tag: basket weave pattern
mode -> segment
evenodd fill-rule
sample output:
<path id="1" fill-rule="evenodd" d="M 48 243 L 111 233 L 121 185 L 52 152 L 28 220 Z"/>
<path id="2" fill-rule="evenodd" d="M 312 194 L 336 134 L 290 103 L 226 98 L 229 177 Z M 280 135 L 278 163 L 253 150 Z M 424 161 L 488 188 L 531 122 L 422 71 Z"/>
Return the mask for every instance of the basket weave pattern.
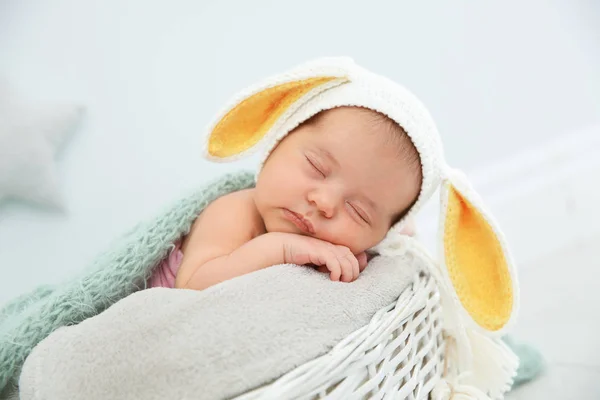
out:
<path id="1" fill-rule="evenodd" d="M 432 390 L 441 378 L 444 366 L 444 341 L 442 333 L 442 313 L 439 296 L 434 279 L 424 273 L 415 276 L 414 283 L 399 296 L 396 302 L 378 311 L 367 325 L 354 332 L 334 347 L 330 352 L 291 371 L 274 382 L 237 397 L 236 400 L 275 399 L 408 399 L 412 400 L 429 398 Z"/>

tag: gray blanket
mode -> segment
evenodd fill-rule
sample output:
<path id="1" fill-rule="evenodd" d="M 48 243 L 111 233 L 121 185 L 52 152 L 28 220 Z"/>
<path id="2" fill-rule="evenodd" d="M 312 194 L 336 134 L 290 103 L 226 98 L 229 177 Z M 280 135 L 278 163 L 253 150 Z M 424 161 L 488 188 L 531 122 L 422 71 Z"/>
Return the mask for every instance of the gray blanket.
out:
<path id="1" fill-rule="evenodd" d="M 349 334 L 368 323 L 377 310 L 395 301 L 399 294 L 411 284 L 420 267 L 410 258 L 391 258 L 376 257 L 354 283 L 331 282 L 326 275 L 305 267 L 290 265 L 275 266 L 222 283 L 203 291 L 179 290 L 158 288 L 143 290 L 121 300 L 100 314 L 74 326 L 60 328 L 40 343 L 27 358 L 19 381 L 21 400 L 108 399 L 211 399 L 230 398 L 273 381 L 290 370 L 327 352 Z"/>

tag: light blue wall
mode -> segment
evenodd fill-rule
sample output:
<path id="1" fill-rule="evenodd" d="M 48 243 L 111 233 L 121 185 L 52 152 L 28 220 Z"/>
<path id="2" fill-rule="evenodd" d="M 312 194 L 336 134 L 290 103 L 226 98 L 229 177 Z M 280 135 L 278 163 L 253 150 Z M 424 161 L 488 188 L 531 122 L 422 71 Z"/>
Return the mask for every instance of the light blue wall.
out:
<path id="1" fill-rule="evenodd" d="M 121 232 L 186 190 L 223 171 L 255 165 L 255 159 L 232 165 L 212 165 L 199 159 L 200 134 L 207 121 L 234 92 L 261 78 L 321 55 L 350 55 L 361 64 L 405 84 L 428 105 L 442 132 L 450 163 L 470 170 L 568 131 L 600 122 L 600 7 L 590 0 L 568 2 L 533 0 L 525 2 L 409 1 L 270 1 L 264 0 L 182 1 L 115 0 L 95 1 L 0 1 L 0 72 L 32 99 L 81 101 L 89 109 L 83 126 L 60 155 L 59 165 L 68 211 L 64 214 L 43 212 L 17 203 L 0 206 L 0 302 L 41 283 L 57 282 L 82 266 Z"/>

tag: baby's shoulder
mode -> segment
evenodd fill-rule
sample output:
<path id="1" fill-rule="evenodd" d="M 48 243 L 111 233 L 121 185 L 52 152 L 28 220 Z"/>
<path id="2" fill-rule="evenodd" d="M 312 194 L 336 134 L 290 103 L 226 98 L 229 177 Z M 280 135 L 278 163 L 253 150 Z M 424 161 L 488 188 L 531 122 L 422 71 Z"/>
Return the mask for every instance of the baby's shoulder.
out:
<path id="1" fill-rule="evenodd" d="M 254 204 L 253 197 L 254 189 L 250 188 L 232 192 L 219 197 L 210 205 L 217 205 L 224 208 L 230 207 L 234 207 L 238 210 L 247 212 L 251 211 Z"/>
<path id="2" fill-rule="evenodd" d="M 254 201 L 254 189 L 250 188 L 226 194 L 218 198 L 209 205 L 205 211 L 212 214 L 218 214 L 219 218 L 221 222 L 233 224 L 239 229 L 241 227 L 246 228 L 255 236 L 261 233 L 264 227 L 262 219 L 256 208 Z"/>

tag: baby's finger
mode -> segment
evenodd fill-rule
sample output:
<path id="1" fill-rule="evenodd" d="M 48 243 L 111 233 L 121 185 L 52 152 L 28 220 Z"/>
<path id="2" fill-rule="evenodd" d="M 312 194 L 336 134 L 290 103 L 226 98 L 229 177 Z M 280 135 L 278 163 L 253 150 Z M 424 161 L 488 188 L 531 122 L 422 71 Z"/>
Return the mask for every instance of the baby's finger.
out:
<path id="1" fill-rule="evenodd" d="M 359 261 L 358 263 L 358 261 L 354 255 L 350 253 L 350 256 L 349 256 L 352 267 L 352 271 L 353 275 L 352 281 L 357 280 L 360 273 Z"/>
<path id="2" fill-rule="evenodd" d="M 355 278 L 354 265 L 356 262 L 356 268 L 358 273 L 358 264 L 354 256 L 347 246 L 333 246 L 333 250 L 337 256 L 340 261 L 340 264 L 342 268 L 342 282 L 352 282 Z"/>
<path id="3" fill-rule="evenodd" d="M 366 267 L 368 262 L 366 253 L 364 251 L 356 256 L 358 263 L 359 267 L 359 271 L 362 272 Z"/>
<path id="4" fill-rule="evenodd" d="M 344 256 L 339 257 L 339 259 L 342 271 L 342 276 L 341 281 L 346 282 L 350 282 L 354 280 L 354 269 L 351 258 L 347 255 L 342 255 Z"/>
<path id="5" fill-rule="evenodd" d="M 345 259 L 349 261 L 351 269 L 347 272 L 351 273 L 351 277 L 350 282 L 356 280 L 360 273 L 359 264 L 357 259 L 355 255 L 351 251 L 348 247 L 340 246 L 338 248 L 340 252 Z"/>
<path id="6" fill-rule="evenodd" d="M 333 281 L 339 281 L 342 275 L 342 268 L 338 259 L 333 253 L 329 252 L 325 257 L 326 261 L 326 265 L 330 273 L 330 279 Z"/>

